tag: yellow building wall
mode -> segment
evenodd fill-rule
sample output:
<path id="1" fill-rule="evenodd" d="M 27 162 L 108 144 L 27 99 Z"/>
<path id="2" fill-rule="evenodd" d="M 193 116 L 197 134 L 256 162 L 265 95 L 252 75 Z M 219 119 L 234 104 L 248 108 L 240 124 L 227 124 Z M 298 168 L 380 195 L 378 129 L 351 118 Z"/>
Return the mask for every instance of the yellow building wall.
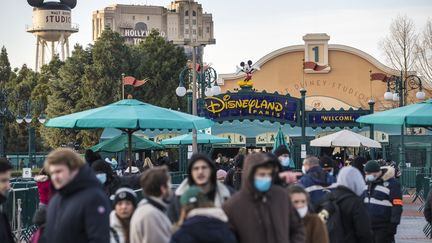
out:
<path id="1" fill-rule="evenodd" d="M 305 74 L 303 70 L 304 51 L 299 51 L 286 53 L 272 59 L 267 62 L 260 67 L 261 69 L 253 74 L 254 88 L 258 91 L 266 90 L 268 92 L 272 92 L 276 91 L 283 94 L 289 93 L 291 96 L 300 97 L 300 90 L 303 85 L 307 92 L 306 96 L 319 102 L 319 97 L 332 97 L 336 104 L 339 101 L 355 108 L 369 109 L 368 102 L 372 96 L 376 103 L 375 110 L 382 110 L 391 107 L 397 106 L 396 102 L 384 101 L 383 95 L 387 88 L 387 83 L 379 81 L 370 81 L 370 71 L 384 73 L 384 71 L 377 68 L 375 65 L 363 58 L 354 54 L 342 51 L 329 50 L 329 64 L 332 70 L 328 73 L 318 74 Z M 237 81 L 244 79 L 239 79 L 225 80 L 224 85 L 221 85 L 222 91 L 233 91 L 238 88 Z M 415 93 L 417 89 L 410 92 L 408 103 L 415 101 Z M 332 99 L 322 99 L 326 101 L 325 107 L 336 107 L 341 105 L 327 103 Z"/>

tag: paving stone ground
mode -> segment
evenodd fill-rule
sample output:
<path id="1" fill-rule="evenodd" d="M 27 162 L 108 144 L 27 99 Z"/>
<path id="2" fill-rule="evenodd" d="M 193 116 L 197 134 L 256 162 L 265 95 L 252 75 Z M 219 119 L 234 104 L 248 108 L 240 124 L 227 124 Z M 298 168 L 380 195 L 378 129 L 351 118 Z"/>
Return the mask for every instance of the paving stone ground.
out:
<path id="1" fill-rule="evenodd" d="M 402 218 L 401 223 L 398 227 L 398 232 L 395 238 L 397 243 L 432 243 L 432 239 L 427 239 L 423 233 L 423 229 L 426 224 L 425 220 L 422 213 L 418 211 L 419 207 L 423 204 L 418 199 L 414 203 L 412 202 L 413 198 L 407 195 L 408 196 L 404 196 L 404 209 Z"/>

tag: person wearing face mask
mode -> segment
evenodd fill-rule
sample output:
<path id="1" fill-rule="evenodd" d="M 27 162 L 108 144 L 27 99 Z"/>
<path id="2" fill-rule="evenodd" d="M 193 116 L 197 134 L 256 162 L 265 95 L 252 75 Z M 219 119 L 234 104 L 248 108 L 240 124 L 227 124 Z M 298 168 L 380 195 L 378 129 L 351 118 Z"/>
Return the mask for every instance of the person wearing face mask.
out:
<path id="1" fill-rule="evenodd" d="M 140 202 L 132 217 L 130 225 L 130 243 L 168 243 L 171 236 L 171 223 L 166 214 L 169 199 L 171 198 L 171 179 L 168 170 L 166 166 L 162 166 L 158 167 L 152 168 L 143 173 L 140 180 L 143 192 L 145 196 Z"/>
<path id="2" fill-rule="evenodd" d="M 139 189 L 140 174 L 124 176 L 117 176 L 113 171 L 110 164 L 103 160 L 97 160 L 92 163 L 92 168 L 94 171 L 98 180 L 100 181 L 107 196 L 113 195 L 120 187 L 125 186 L 129 187 L 133 189 Z"/>
<path id="3" fill-rule="evenodd" d="M 12 166 L 11 166 L 6 158 L 0 158 L 0 206 L 4 205 L 6 202 L 8 193 L 11 189 L 10 182 Z M 5 212 L 3 211 L 3 207 L 0 207 L 2 210 L 0 210 L 0 242 L 5 243 L 12 243 L 14 242 L 9 221 Z"/>
<path id="4" fill-rule="evenodd" d="M 309 207 L 310 203 L 309 200 L 309 196 L 307 192 L 301 187 L 297 185 L 293 185 L 287 188 L 290 195 L 292 204 L 297 210 L 300 216 L 303 220 L 303 224 L 305 228 L 305 243 L 329 243 L 328 233 L 325 225 L 318 215 L 310 212 Z"/>
<path id="5" fill-rule="evenodd" d="M 231 196 L 229 189 L 221 182 L 217 180 L 217 174 L 216 167 L 212 160 L 208 156 L 204 154 L 193 154 L 189 161 L 188 168 L 188 176 L 178 187 L 175 192 L 175 196 L 171 202 L 168 212 L 168 216 L 173 223 L 177 222 L 179 218 L 181 209 L 180 200 L 181 195 L 186 192 L 189 187 L 194 185 L 199 187 L 205 192 L 207 197 L 214 203 L 215 207 L 220 208 L 225 201 Z"/>
<path id="6" fill-rule="evenodd" d="M 336 182 L 335 169 L 335 164 L 333 160 L 328 156 L 324 155 L 319 158 L 319 163 L 324 172 L 326 172 L 327 176 L 327 183 L 331 185 L 332 184 Z"/>
<path id="7" fill-rule="evenodd" d="M 372 228 L 374 235 L 374 242 L 385 243 L 389 243 L 394 242 L 394 236 L 397 231 L 397 227 L 401 220 L 402 208 L 402 195 L 400 183 L 395 178 L 395 170 L 392 166 L 381 167 L 377 161 L 372 160 L 367 162 L 364 167 L 366 183 L 367 183 L 367 189 L 364 202 L 371 218 Z"/>
<path id="8" fill-rule="evenodd" d="M 113 197 L 113 209 L 110 215 L 110 243 L 129 243 L 130 222 L 134 211 L 137 205 L 137 195 L 131 188 L 123 187 L 118 189 Z"/>
<path id="9" fill-rule="evenodd" d="M 228 217 L 228 221 L 232 228 L 240 243 L 297 243 L 304 242 L 304 231 L 303 226 L 298 214 L 292 204 L 288 192 L 282 187 L 274 185 L 273 180 L 276 169 L 277 158 L 273 155 L 262 153 L 256 153 L 247 156 L 245 159 L 241 190 L 234 195 L 222 206 Z"/>
<path id="10" fill-rule="evenodd" d="M 278 159 L 282 168 L 281 167 L 281 172 L 294 169 L 295 167 L 294 161 L 291 159 L 289 150 L 288 149 L 285 145 L 280 145 L 274 152 L 274 154 Z"/>
<path id="11" fill-rule="evenodd" d="M 330 175 L 323 170 L 320 165 L 320 161 L 317 157 L 313 156 L 309 156 L 304 159 L 303 163 L 302 170 L 304 174 L 301 178 L 299 182 L 305 189 L 309 193 L 312 205 L 314 209 L 319 205 L 323 196 L 329 192 L 328 187 L 335 182 L 334 177 Z"/>

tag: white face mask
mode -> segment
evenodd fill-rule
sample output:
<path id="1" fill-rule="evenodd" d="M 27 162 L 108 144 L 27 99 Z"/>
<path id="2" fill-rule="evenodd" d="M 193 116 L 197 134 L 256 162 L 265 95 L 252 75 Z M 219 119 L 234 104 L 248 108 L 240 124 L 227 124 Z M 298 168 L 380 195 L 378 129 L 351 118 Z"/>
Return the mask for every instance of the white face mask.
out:
<path id="1" fill-rule="evenodd" d="M 302 219 L 303 218 L 304 218 L 308 212 L 308 206 L 304 206 L 306 207 L 298 208 L 297 207 L 297 211 Z"/>
<path id="2" fill-rule="evenodd" d="M 308 173 L 307 172 L 304 165 L 302 167 L 302 173 L 304 174 Z"/>

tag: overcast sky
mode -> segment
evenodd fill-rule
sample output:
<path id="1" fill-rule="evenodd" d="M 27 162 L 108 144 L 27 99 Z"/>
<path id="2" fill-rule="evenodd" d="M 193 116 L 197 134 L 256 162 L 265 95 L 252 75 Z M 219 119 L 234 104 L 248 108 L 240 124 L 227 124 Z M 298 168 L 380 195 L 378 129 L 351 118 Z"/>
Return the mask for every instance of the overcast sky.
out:
<path id="1" fill-rule="evenodd" d="M 235 71 L 235 66 L 241 61 L 249 59 L 255 61 L 272 51 L 290 45 L 303 44 L 302 36 L 308 33 L 326 33 L 330 35 L 330 44 L 342 44 L 354 47 L 365 51 L 384 63 L 383 55 L 379 48 L 378 42 L 388 34 L 388 28 L 391 22 L 398 14 L 410 16 L 414 20 L 417 30 L 422 30 L 428 18 L 432 18 L 432 0 L 365 0 L 361 1 L 331 0 L 326 1 L 318 0 L 301 1 L 285 0 L 271 0 L 267 1 L 247 0 L 201 0 L 204 11 L 212 13 L 215 29 L 216 45 L 206 47 L 205 54 L 205 62 L 211 62 L 218 73 L 230 73 Z M 19 67 L 25 63 L 34 68 L 36 38 L 25 31 L 26 24 L 31 24 L 32 7 L 28 6 L 26 0 L 0 0 L 0 45 L 6 46 L 12 66 Z M 71 47 L 76 43 L 84 45 L 91 43 L 92 30 L 91 25 L 92 12 L 114 3 L 133 4 L 142 4 L 168 6 L 170 0 L 78 0 L 77 6 L 72 13 L 73 23 L 77 23 L 80 27 L 79 32 L 71 36 Z"/>

